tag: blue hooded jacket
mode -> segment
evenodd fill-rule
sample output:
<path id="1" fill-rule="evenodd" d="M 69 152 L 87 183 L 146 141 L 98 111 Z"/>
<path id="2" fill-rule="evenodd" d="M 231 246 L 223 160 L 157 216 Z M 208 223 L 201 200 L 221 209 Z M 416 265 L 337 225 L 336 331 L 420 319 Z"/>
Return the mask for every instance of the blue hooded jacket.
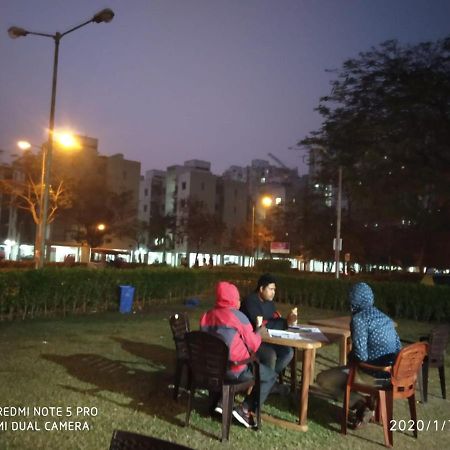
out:
<path id="1" fill-rule="evenodd" d="M 362 361 L 377 365 L 390 365 L 394 363 L 397 354 L 401 348 L 400 340 L 392 320 L 373 305 L 374 301 L 374 296 L 371 288 L 365 283 L 361 283 L 354 284 L 349 293 L 349 300 L 352 313 L 351 325 L 352 349 L 351 358 L 358 361 Z"/>

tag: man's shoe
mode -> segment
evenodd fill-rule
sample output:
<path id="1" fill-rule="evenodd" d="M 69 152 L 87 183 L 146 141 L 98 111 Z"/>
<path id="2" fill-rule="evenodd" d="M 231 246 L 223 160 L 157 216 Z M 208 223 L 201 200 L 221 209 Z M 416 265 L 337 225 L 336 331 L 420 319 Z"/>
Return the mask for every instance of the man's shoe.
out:
<path id="1" fill-rule="evenodd" d="M 374 416 L 374 411 L 373 411 L 367 407 L 364 407 L 359 409 L 355 412 L 349 416 L 348 424 L 350 428 L 355 429 L 359 429 L 367 425 L 371 420 Z"/>
<path id="2" fill-rule="evenodd" d="M 271 389 L 270 394 L 285 396 L 289 395 L 290 391 L 290 386 L 276 382 L 275 382 Z"/>
<path id="3" fill-rule="evenodd" d="M 223 410 L 222 403 L 223 402 L 219 401 L 214 409 L 215 412 L 222 415 L 223 414 Z"/>
<path id="4" fill-rule="evenodd" d="M 241 405 L 239 406 L 233 410 L 233 415 L 235 419 L 247 428 L 251 428 L 256 427 L 254 423 L 253 418 L 248 410 L 245 410 Z"/>

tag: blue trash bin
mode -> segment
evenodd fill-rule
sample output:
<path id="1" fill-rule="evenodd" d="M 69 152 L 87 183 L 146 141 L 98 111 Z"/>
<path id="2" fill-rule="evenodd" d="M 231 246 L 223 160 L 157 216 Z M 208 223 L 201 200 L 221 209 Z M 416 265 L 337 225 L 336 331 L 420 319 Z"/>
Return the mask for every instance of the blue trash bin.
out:
<path id="1" fill-rule="evenodd" d="M 134 286 L 126 285 L 120 285 L 120 302 L 119 311 L 124 314 L 126 313 L 130 313 L 132 310 L 135 287 Z"/>

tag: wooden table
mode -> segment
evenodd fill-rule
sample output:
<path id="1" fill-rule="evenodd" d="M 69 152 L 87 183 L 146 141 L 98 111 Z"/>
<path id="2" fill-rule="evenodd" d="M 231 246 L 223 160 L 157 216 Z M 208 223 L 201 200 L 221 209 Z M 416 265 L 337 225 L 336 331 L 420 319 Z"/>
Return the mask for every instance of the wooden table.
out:
<path id="1" fill-rule="evenodd" d="M 314 319 L 309 321 L 308 324 L 316 325 L 320 326 L 322 325 L 328 327 L 336 328 L 341 329 L 350 330 L 350 328 L 351 316 L 338 316 L 340 317 L 336 317 L 327 319 Z"/>
<path id="2" fill-rule="evenodd" d="M 344 344 L 351 333 L 347 330 L 325 327 L 320 327 L 321 332 L 324 334 L 326 339 L 322 340 L 316 340 L 312 338 L 312 334 L 307 334 L 299 333 L 308 338 L 300 340 L 277 337 L 270 337 L 267 330 L 261 332 L 262 342 L 291 347 L 295 350 L 291 365 L 291 388 L 295 388 L 296 378 L 296 350 L 302 350 L 302 377 L 300 385 L 299 412 L 298 425 L 291 424 L 298 430 L 303 431 L 307 431 L 307 416 L 309 388 L 314 368 L 315 354 L 316 349 L 320 348 L 333 342 L 339 341 L 342 350 L 342 341 Z M 308 325 L 303 326 L 308 327 Z"/>
<path id="3" fill-rule="evenodd" d="M 350 328 L 351 316 L 340 316 L 336 317 L 327 319 L 315 319 L 308 321 L 308 324 L 316 326 L 348 331 L 349 333 L 340 343 L 340 365 L 347 365 L 347 353 L 350 348 Z"/>
<path id="4" fill-rule="evenodd" d="M 317 326 L 321 328 L 323 327 L 332 328 L 340 330 L 345 330 L 350 332 L 350 328 L 351 316 L 340 316 L 332 318 L 324 319 L 314 319 L 309 321 L 308 324 Z M 347 354 L 351 347 L 350 334 L 340 343 L 340 365 L 347 365 Z M 393 326 L 397 327 L 397 323 L 395 321 Z"/>

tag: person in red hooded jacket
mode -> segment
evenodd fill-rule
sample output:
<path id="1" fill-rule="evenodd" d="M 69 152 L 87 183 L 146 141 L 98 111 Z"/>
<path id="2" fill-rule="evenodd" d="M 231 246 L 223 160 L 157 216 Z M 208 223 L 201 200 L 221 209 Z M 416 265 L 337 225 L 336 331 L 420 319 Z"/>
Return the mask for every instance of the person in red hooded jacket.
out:
<path id="1" fill-rule="evenodd" d="M 261 337 L 258 331 L 254 331 L 249 319 L 240 311 L 240 296 L 237 287 L 229 282 L 221 281 L 216 285 L 216 300 L 215 307 L 202 315 L 200 322 L 200 329 L 220 337 L 228 345 L 230 361 L 240 361 L 249 358 L 250 352 L 256 352 L 261 344 Z M 277 373 L 266 365 L 260 363 L 260 406 L 261 408 L 277 378 Z M 242 404 L 233 411 L 233 416 L 241 423 L 247 427 L 253 427 L 254 399 L 251 394 L 246 396 Z M 243 381 L 253 377 L 250 367 L 246 365 L 231 366 L 227 373 L 227 378 L 231 380 Z M 221 413 L 220 401 L 215 410 Z"/>

